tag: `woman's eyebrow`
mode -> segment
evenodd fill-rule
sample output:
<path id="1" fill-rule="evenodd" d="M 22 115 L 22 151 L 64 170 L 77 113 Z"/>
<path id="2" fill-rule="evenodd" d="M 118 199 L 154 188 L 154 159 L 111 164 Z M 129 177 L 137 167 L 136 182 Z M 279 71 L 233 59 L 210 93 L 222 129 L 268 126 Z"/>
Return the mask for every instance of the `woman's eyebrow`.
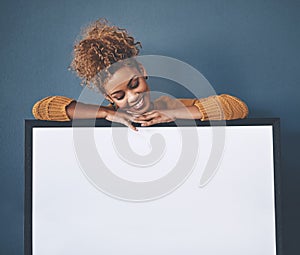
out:
<path id="1" fill-rule="evenodd" d="M 132 77 L 127 84 L 126 87 L 129 85 L 136 76 L 135 74 L 133 77 L 132 75 Z M 117 90 L 119 91 L 116 91 L 110 94 L 112 95 L 123 91 L 121 90 Z"/>

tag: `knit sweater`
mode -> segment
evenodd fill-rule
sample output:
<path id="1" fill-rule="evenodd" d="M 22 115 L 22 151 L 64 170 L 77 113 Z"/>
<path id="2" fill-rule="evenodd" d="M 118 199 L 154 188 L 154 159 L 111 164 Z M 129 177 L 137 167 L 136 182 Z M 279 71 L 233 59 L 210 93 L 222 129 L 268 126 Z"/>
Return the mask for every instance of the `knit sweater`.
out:
<path id="1" fill-rule="evenodd" d="M 154 109 L 157 110 L 170 110 L 186 106 L 196 106 L 202 114 L 201 121 L 214 120 L 225 120 L 242 119 L 247 117 L 249 112 L 247 105 L 240 99 L 234 96 L 226 94 L 219 95 L 213 95 L 205 98 L 195 99 L 186 99 L 182 98 L 176 99 L 166 96 L 162 96 L 153 101 Z M 65 121 L 69 121 L 71 120 L 67 114 L 66 107 L 72 102 L 77 100 L 63 96 L 48 96 L 35 103 L 32 109 L 32 113 L 36 119 L 44 120 Z"/>

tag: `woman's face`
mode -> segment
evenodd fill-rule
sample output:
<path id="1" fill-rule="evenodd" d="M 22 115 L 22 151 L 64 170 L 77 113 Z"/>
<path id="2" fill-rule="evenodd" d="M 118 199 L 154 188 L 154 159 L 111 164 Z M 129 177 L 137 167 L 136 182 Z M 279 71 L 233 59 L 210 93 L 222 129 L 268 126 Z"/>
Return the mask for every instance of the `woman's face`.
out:
<path id="1" fill-rule="evenodd" d="M 114 102 L 118 107 L 124 111 L 126 111 L 137 114 L 141 114 L 146 112 L 150 109 L 151 105 L 150 96 L 150 92 L 149 87 L 144 76 L 146 76 L 145 70 L 143 68 L 143 73 L 140 73 L 136 68 L 130 67 L 122 67 L 114 73 L 104 86 L 106 93 L 106 97 L 110 102 Z"/>

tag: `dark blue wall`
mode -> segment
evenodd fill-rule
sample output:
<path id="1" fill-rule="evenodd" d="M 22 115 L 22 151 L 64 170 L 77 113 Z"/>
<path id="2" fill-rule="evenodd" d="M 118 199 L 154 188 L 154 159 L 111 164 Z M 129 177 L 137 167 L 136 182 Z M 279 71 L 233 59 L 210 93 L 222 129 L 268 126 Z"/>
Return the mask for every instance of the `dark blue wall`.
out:
<path id="1" fill-rule="evenodd" d="M 34 102 L 47 95 L 62 95 L 77 98 L 81 91 L 79 80 L 66 68 L 70 63 L 73 43 L 79 32 L 80 27 L 100 17 L 105 17 L 113 23 L 126 29 L 144 44 L 141 54 L 161 54 L 177 58 L 190 64 L 202 72 L 214 87 L 217 93 L 228 93 L 240 97 L 248 104 L 250 111 L 249 117 L 281 117 L 281 122 L 283 191 L 284 195 L 284 249 L 290 254 L 297 254 L 300 209 L 299 196 L 300 171 L 299 160 L 300 122 L 298 113 L 300 106 L 299 66 L 300 52 L 300 6 L 299 1 L 284 1 L 274 0 L 260 1 L 218 0 L 196 1 L 130 1 L 96 0 L 92 1 L 64 0 L 43 1 L 39 0 L 15 1 L 2 0 L 0 10 L 1 29 L 0 40 L 0 81 L 2 92 L 0 96 L 1 131 L 0 226 L 0 254 L 23 254 L 23 225 L 24 133 L 24 120 L 33 118 L 31 111 Z M 170 87 L 170 93 L 181 94 Z"/>

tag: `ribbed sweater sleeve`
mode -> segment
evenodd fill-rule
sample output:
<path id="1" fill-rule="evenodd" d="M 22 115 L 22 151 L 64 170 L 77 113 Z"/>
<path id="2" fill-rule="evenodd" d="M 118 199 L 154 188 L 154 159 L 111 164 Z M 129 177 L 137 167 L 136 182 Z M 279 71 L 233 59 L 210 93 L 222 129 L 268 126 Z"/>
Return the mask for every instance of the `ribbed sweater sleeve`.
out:
<path id="1" fill-rule="evenodd" d="M 249 113 L 249 110 L 245 102 L 238 98 L 234 96 L 226 94 L 219 95 L 214 95 L 204 98 L 198 99 L 193 103 L 198 108 L 202 115 L 201 121 L 212 120 L 225 120 L 242 119 L 247 117 Z"/>
<path id="2" fill-rule="evenodd" d="M 62 96 L 49 96 L 42 99 L 35 103 L 32 109 L 32 113 L 35 118 L 41 120 L 45 120 L 66 121 L 70 121 L 70 119 L 67 114 L 66 110 L 66 106 L 70 104 L 73 101 L 75 101 L 75 99 L 70 98 Z"/>

